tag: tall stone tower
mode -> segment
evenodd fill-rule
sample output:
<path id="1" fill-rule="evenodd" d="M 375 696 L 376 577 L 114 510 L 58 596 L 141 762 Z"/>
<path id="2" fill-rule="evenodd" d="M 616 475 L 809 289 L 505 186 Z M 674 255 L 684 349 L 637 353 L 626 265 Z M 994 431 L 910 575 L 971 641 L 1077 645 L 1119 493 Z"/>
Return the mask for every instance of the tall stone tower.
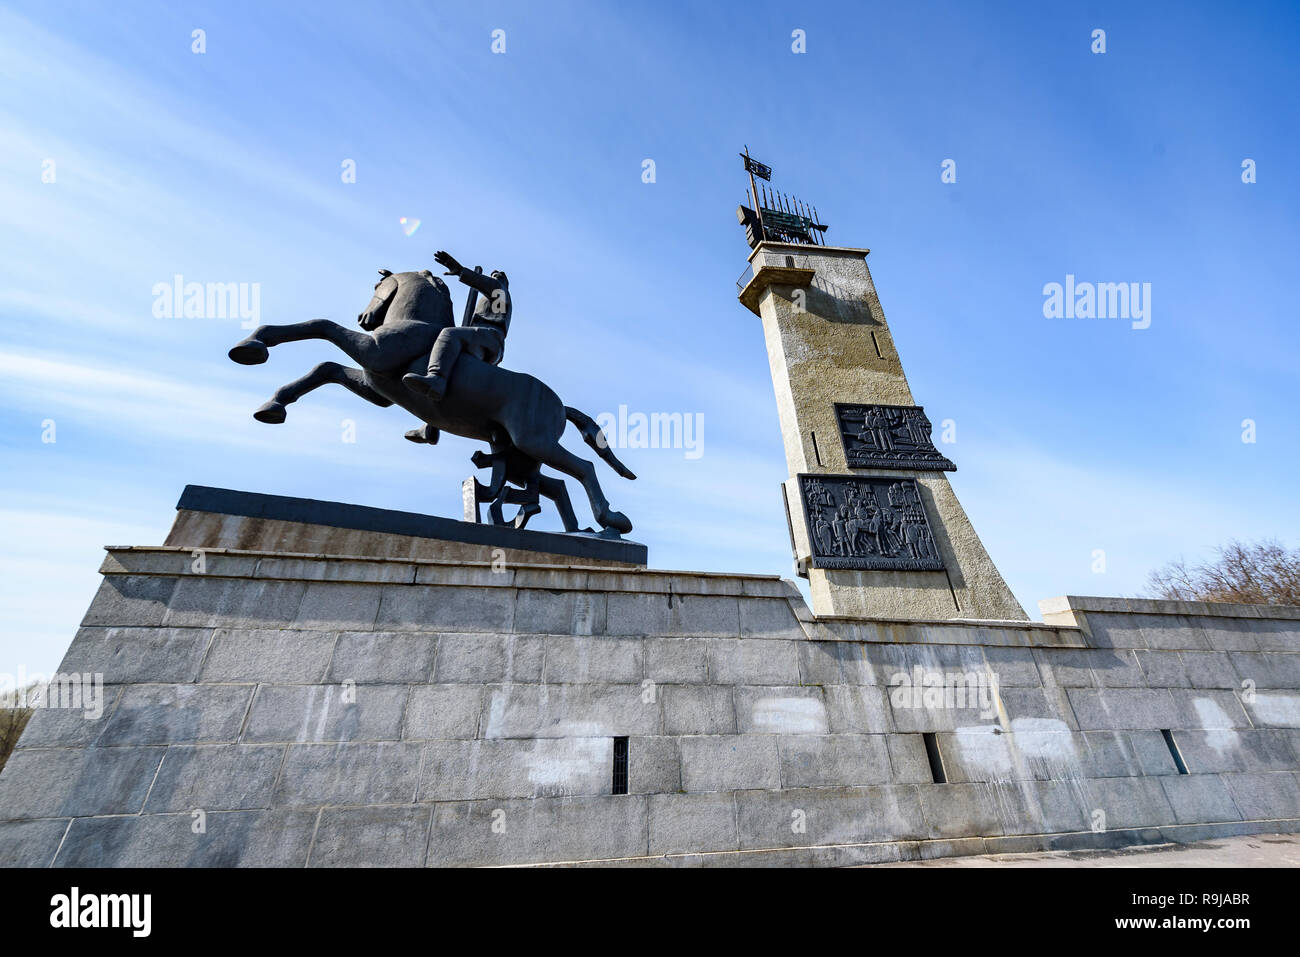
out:
<path id="1" fill-rule="evenodd" d="M 894 619 L 1027 619 L 985 550 L 944 474 L 956 468 L 932 443 L 931 424 L 910 390 L 866 262 L 868 249 L 828 246 L 814 209 L 754 183 L 754 176 L 769 180 L 771 170 L 744 154 L 754 208 L 742 206 L 736 211 L 752 250 L 738 297 L 762 320 L 790 477 L 782 487 L 797 568 L 809 581 L 815 615 Z"/>

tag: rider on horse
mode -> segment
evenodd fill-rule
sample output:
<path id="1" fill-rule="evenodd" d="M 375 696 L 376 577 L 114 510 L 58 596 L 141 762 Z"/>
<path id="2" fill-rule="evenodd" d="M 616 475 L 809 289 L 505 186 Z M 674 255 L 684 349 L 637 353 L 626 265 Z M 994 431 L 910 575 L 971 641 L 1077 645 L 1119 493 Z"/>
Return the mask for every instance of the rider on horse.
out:
<path id="1" fill-rule="evenodd" d="M 443 399 L 455 363 L 461 352 L 465 351 L 491 365 L 499 364 L 503 356 L 505 339 L 511 319 L 511 302 L 506 273 L 497 269 L 488 276 L 464 267 L 449 253 L 439 250 L 434 258 L 446 268 L 446 275 L 456 275 L 460 281 L 483 295 L 467 325 L 449 327 L 439 333 L 431 351 L 426 375 L 407 373 L 402 381 L 409 389 L 435 400 Z"/>

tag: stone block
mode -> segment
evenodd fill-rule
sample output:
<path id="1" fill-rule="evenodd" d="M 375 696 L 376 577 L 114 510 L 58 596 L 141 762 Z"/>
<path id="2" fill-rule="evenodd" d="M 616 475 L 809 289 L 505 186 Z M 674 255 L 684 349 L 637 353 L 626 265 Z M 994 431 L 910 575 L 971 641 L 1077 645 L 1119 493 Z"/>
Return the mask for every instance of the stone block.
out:
<path id="1" fill-rule="evenodd" d="M 205 811 L 268 808 L 271 804 L 272 792 L 285 752 L 284 746 L 218 745 L 214 746 L 173 746 L 168 748 L 149 793 L 144 809 L 146 813 L 201 809 Z"/>
<path id="2" fill-rule="evenodd" d="M 682 638 L 646 638 L 642 644 L 644 657 L 644 677 L 658 683 L 685 684 L 705 683 L 708 679 L 708 653 L 710 645 L 708 639 Z"/>
<path id="3" fill-rule="evenodd" d="M 257 810 L 213 813 L 206 816 L 204 833 L 194 834 L 192 814 L 187 813 L 118 817 L 82 818 L 74 820 L 55 860 L 55 866 L 79 868 L 206 867 L 302 867 L 306 861 L 319 812 L 313 811 Z"/>
<path id="4" fill-rule="evenodd" d="M 822 690 L 827 713 L 828 726 L 831 733 L 882 733 L 894 730 L 886 689 L 877 686 L 827 685 Z"/>
<path id="5" fill-rule="evenodd" d="M 415 686 L 410 690 L 403 736 L 407 740 L 435 739 L 471 739 L 478 736 L 484 697 L 483 687 L 470 684 L 434 684 Z"/>
<path id="6" fill-rule="evenodd" d="M 995 836 L 1004 834 L 1003 817 L 1013 817 L 1015 809 L 1023 807 L 1023 801 L 1018 792 L 1003 785 L 988 783 L 923 784 L 916 787 L 926 828 L 925 837 L 943 839 L 959 838 L 974 835 Z"/>
<path id="7" fill-rule="evenodd" d="M 1178 770 L 1161 730 L 1136 729 L 1125 732 L 1138 763 L 1139 773 L 1148 776 L 1177 774 Z M 1181 748 L 1181 741 L 1188 732 L 1178 731 L 1174 733 L 1176 742 Z"/>
<path id="8" fill-rule="evenodd" d="M 918 784 L 933 783 L 933 778 L 922 734 L 887 734 L 885 737 L 891 765 L 891 783 L 900 784 Z"/>
<path id="9" fill-rule="evenodd" d="M 277 807 L 314 807 L 325 805 L 403 804 L 413 802 L 418 782 L 422 745 L 409 743 L 380 742 L 376 743 L 296 744 L 289 747 L 273 799 Z"/>
<path id="10" fill-rule="evenodd" d="M 56 708 L 44 707 L 34 709 L 19 742 L 19 748 L 84 747 L 94 743 L 106 726 L 121 692 L 121 687 L 105 686 L 102 690 L 101 706 L 103 711 L 95 718 L 96 708 Z"/>
<path id="11" fill-rule="evenodd" d="M 177 580 L 162 624 L 172 627 L 212 627 L 250 629 L 275 629 L 293 626 L 307 586 L 302 582 L 237 579 L 223 579 L 194 575 Z"/>
<path id="12" fill-rule="evenodd" d="M 989 646 L 982 649 L 986 671 L 994 676 L 999 687 L 1021 687 L 1038 688 L 1044 683 L 1036 662 L 1032 649 Z"/>
<path id="13" fill-rule="evenodd" d="M 734 734 L 737 729 L 736 716 L 732 698 L 732 688 L 725 686 L 699 685 L 665 685 L 659 687 L 658 692 L 663 702 L 663 730 L 668 735 L 699 735 Z"/>
<path id="14" fill-rule="evenodd" d="M 1181 653 L 1165 651 L 1138 651 L 1136 654 L 1146 686 L 1157 688 L 1184 688 L 1192 685 L 1183 665 Z"/>
<path id="15" fill-rule="evenodd" d="M 1288 771 L 1296 768 L 1296 761 L 1283 732 L 1271 730 L 1219 730 L 1206 731 L 1182 730 L 1175 732 L 1175 738 L 1189 771 L 1205 773 L 1275 771 Z"/>
<path id="16" fill-rule="evenodd" d="M 734 689 L 733 697 L 738 731 L 742 734 L 804 734 L 823 735 L 829 732 L 829 722 L 822 689 L 818 687 L 787 687 L 773 686 L 751 687 L 742 686 Z"/>
<path id="17" fill-rule="evenodd" d="M 519 589 L 513 629 L 520 633 L 586 636 L 605 633 L 607 622 L 607 598 L 605 594 L 582 591 L 556 591 Z"/>
<path id="18" fill-rule="evenodd" d="M 1092 778 L 1133 776 L 1142 774 L 1143 770 L 1134 751 L 1128 733 L 1119 731 L 1093 731 L 1079 734 L 1081 745 L 1079 749 L 1081 773 L 1085 777 Z M 1172 772 L 1174 770 L 1166 748 L 1165 756 Z"/>
<path id="19" fill-rule="evenodd" d="M 1093 659 L 1089 650 L 1083 649 L 1049 649 L 1035 648 L 1032 653 L 1039 669 L 1043 685 L 1057 687 L 1094 687 L 1097 683 L 1091 667 Z"/>
<path id="20" fill-rule="evenodd" d="M 421 867 L 425 862 L 432 819 L 432 806 L 387 806 L 352 808 L 326 808 L 322 810 L 311 852 L 309 866 L 358 868 L 379 867 Z"/>
<path id="21" fill-rule="evenodd" d="M 1234 692 L 1225 690 L 1201 689 L 1172 689 L 1170 693 L 1177 712 L 1176 723 L 1162 727 L 1194 729 L 1250 728 L 1250 722 Z"/>
<path id="22" fill-rule="evenodd" d="M 1216 775 L 1195 774 L 1162 777 L 1161 784 L 1174 813 L 1176 822 L 1180 824 L 1204 823 L 1241 820 L 1241 816 L 1223 782 Z"/>
<path id="23" fill-rule="evenodd" d="M 12 753 L 0 777 L 0 820 L 139 813 L 163 755 L 163 748 L 90 748 L 49 750 L 19 749 Z"/>
<path id="24" fill-rule="evenodd" d="M 825 787 L 854 787 L 892 783 L 890 762 L 885 735 L 836 734 L 792 734 L 781 736 L 778 743 L 782 786 L 786 788 Z"/>
<path id="25" fill-rule="evenodd" d="M 1173 811 L 1158 778 L 1144 777 L 1121 778 L 1117 777 L 1087 781 L 1085 786 L 1088 794 L 1090 820 L 1094 810 L 1101 810 L 1105 814 L 1104 827 L 1108 831 L 1139 827 L 1157 827 L 1175 823 Z"/>
<path id="26" fill-rule="evenodd" d="M 778 791 L 741 791 L 736 793 L 740 844 L 743 849 L 820 846 L 916 838 L 925 830 L 914 789 L 910 787 L 844 788 L 787 789 Z"/>
<path id="27" fill-rule="evenodd" d="M 1071 688 L 1066 691 L 1080 730 L 1116 730 L 1162 728 L 1173 727 L 1177 719 L 1177 711 L 1168 689 L 1137 689 L 1117 688 L 1105 689 Z"/>
<path id="28" fill-rule="evenodd" d="M 444 801 L 549 797 L 610 793 L 612 785 L 612 737 L 566 737 L 537 739 L 530 741 L 513 739 L 433 742 L 425 746 L 422 774 L 418 801 Z"/>
<path id="29" fill-rule="evenodd" d="M 1191 687 L 1198 688 L 1218 688 L 1225 689 L 1240 688 L 1242 679 L 1237 675 L 1227 654 L 1223 652 L 1201 652 L 1183 651 L 1180 656 Z"/>
<path id="30" fill-rule="evenodd" d="M 515 592 L 508 588 L 408 585 L 384 585 L 374 628 L 380 630 L 401 631 L 460 632 L 509 634 L 512 630 L 515 614 Z"/>
<path id="31" fill-rule="evenodd" d="M 548 683 L 580 683 L 593 682 L 640 683 L 644 672 L 641 643 L 622 638 L 576 636 L 546 637 L 543 680 Z"/>
<path id="32" fill-rule="evenodd" d="M 805 636 L 804 631 L 789 601 L 784 598 L 747 598 L 741 598 L 738 604 L 738 635 L 745 637 L 772 638 L 802 640 Z"/>
<path id="33" fill-rule="evenodd" d="M 628 789 L 631 794 L 678 792 L 682 790 L 681 763 L 678 738 L 666 736 L 633 736 L 628 739 Z"/>
<path id="34" fill-rule="evenodd" d="M 693 794 L 654 794 L 649 797 L 649 854 L 659 855 L 737 850 L 739 846 L 737 831 L 737 815 L 734 796 L 729 792 Z"/>
<path id="35" fill-rule="evenodd" d="M 162 624 L 178 580 L 170 577 L 123 575 L 107 575 L 103 580 L 82 622 L 82 626 L 157 626 Z"/>
<path id="36" fill-rule="evenodd" d="M 1245 706 L 1255 727 L 1264 728 L 1300 728 L 1300 694 L 1279 692 L 1256 692 L 1253 697 Z"/>
<path id="37" fill-rule="evenodd" d="M 81 673 L 102 674 L 104 683 L 117 684 L 148 682 L 189 682 L 195 679 L 212 635 L 211 629 L 196 629 L 120 627 L 84 627 L 79 629 L 59 668 L 60 673 Z"/>
<path id="38" fill-rule="evenodd" d="M 439 637 L 437 661 L 435 669 L 436 680 L 441 683 L 460 682 L 535 682 L 541 679 L 544 654 L 544 643 L 541 637 L 483 634 L 446 634 Z"/>
<path id="39" fill-rule="evenodd" d="M 1291 772 L 1225 774 L 1220 777 L 1231 794 L 1233 801 L 1245 820 L 1287 820 L 1300 818 L 1300 777 Z"/>
<path id="40" fill-rule="evenodd" d="M 719 639 L 711 643 L 709 668 L 711 681 L 718 684 L 794 685 L 799 683 L 799 665 L 795 642 L 760 639 Z"/>
<path id="41" fill-rule="evenodd" d="M 483 738 L 567 737 L 576 735 L 604 737 L 659 734 L 661 726 L 662 699 L 657 693 L 652 701 L 647 700 L 641 685 L 493 685 L 488 687 L 488 699 Z"/>
<path id="42" fill-rule="evenodd" d="M 428 633 L 377 632 L 344 632 L 339 634 L 330 667 L 330 679 L 336 683 L 349 680 L 359 684 L 380 683 L 423 683 L 431 680 L 438 646 L 437 637 Z"/>
<path id="43" fill-rule="evenodd" d="M 399 740 L 402 736 L 402 726 L 408 689 L 399 685 L 361 685 L 348 689 L 341 684 L 326 685 L 260 686 L 254 699 L 243 738 L 246 742 L 309 742 Z"/>
<path id="44" fill-rule="evenodd" d="M 669 609 L 668 624 L 665 634 L 690 636 L 735 638 L 740 636 L 739 600 L 735 596 L 692 595 L 673 595 Z M 746 599 L 746 601 L 762 601 L 762 599 Z M 798 635 L 802 639 L 802 630 Z"/>
<path id="45" fill-rule="evenodd" d="M 625 592 L 613 592 L 606 596 L 607 608 L 606 633 L 610 635 L 631 635 L 644 636 L 673 634 L 670 630 L 670 596 L 666 594 Z"/>
<path id="46" fill-rule="evenodd" d="M 776 738 L 767 734 L 742 734 L 738 735 L 698 736 L 680 738 L 683 788 L 688 792 L 725 791 L 753 788 L 780 788 L 780 766 Z"/>
<path id="47" fill-rule="evenodd" d="M 449 802 L 435 805 L 427 864 L 440 867 L 541 862 L 574 862 L 618 859 L 645 856 L 647 845 L 647 797 L 634 795 L 602 795 L 595 796 L 514 801 Z"/>
<path id="48" fill-rule="evenodd" d="M 271 682 L 288 683 L 321 681 L 325 678 L 337 636 L 333 633 L 299 630 L 269 630 L 217 629 L 212 632 L 211 646 L 203 662 L 199 680 L 203 682 Z"/>
<path id="49" fill-rule="evenodd" d="M 313 630 L 369 631 L 374 628 L 381 597 L 381 586 L 374 584 L 349 584 L 330 582 L 312 582 L 307 585 L 296 616 L 295 627 Z"/>
<path id="50" fill-rule="evenodd" d="M 253 690 L 253 685 L 208 685 L 144 684 L 125 687 L 98 743 L 102 746 L 185 744 L 205 743 L 233 743 L 239 735 Z"/>
<path id="51" fill-rule="evenodd" d="M 805 641 L 795 644 L 799 669 L 799 683 L 807 685 L 872 685 L 877 683 L 875 670 L 865 654 L 865 645 L 858 642 L 834 641 Z"/>
<path id="52" fill-rule="evenodd" d="M 0 868 L 25 868 L 48 867 L 52 862 L 70 822 L 66 819 L 44 819 L 0 823 Z"/>
<path id="53" fill-rule="evenodd" d="M 1252 681 L 1257 689 L 1270 689 L 1293 690 L 1300 689 L 1300 654 L 1258 653 L 1239 653 L 1235 652 L 1228 655 L 1237 673 L 1243 681 Z"/>

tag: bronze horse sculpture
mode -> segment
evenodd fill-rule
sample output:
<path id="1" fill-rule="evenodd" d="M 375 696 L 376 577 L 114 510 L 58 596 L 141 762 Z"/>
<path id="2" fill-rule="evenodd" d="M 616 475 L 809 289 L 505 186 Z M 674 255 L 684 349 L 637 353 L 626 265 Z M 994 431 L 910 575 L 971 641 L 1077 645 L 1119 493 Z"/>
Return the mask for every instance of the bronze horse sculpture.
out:
<path id="1" fill-rule="evenodd" d="M 629 518 L 611 508 L 601 488 L 594 464 L 568 451 L 558 443 L 569 421 L 577 427 L 587 444 L 623 478 L 636 478 L 615 456 L 595 422 L 582 411 L 565 406 L 553 390 L 531 375 L 510 371 L 465 353 L 457 359 L 442 399 L 433 402 L 402 383 L 403 374 L 424 372 L 433 342 L 441 330 L 454 324 L 452 301 L 446 284 L 429 271 L 393 273 L 383 269 L 370 303 L 358 317 L 361 333 L 326 319 L 260 327 L 229 351 L 230 359 L 246 365 L 265 363 L 273 345 L 308 339 L 330 340 L 362 368 L 350 368 L 334 362 L 320 363 L 305 376 L 281 387 L 254 415 L 259 421 L 276 424 L 286 421 L 286 406 L 322 385 L 335 382 L 379 407 L 398 405 L 426 423 L 426 428 L 407 434 L 413 441 L 435 443 L 439 430 L 489 443 L 491 454 L 475 453 L 474 465 L 494 469 L 489 489 L 493 520 L 502 522 L 501 503 L 522 504 L 515 523 L 518 528 L 536 511 L 539 492 L 554 502 L 567 532 L 579 530 L 563 480 L 540 472 L 544 464 L 575 478 L 583 485 L 602 535 L 612 537 L 631 531 Z M 522 486 L 523 490 L 506 489 L 506 481 Z"/>

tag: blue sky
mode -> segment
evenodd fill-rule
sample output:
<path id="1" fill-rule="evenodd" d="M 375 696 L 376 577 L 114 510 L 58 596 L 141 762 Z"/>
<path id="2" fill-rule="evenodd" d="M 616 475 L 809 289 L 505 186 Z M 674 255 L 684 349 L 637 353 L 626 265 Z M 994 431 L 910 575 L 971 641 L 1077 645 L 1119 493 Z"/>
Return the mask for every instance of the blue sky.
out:
<path id="1" fill-rule="evenodd" d="M 655 567 L 791 574 L 779 489 L 786 471 L 760 325 L 734 296 L 748 252 L 733 213 L 746 183 L 736 154 L 744 144 L 775 170 L 775 184 L 817 204 L 833 244 L 871 248 L 869 262 L 914 393 L 934 421 L 956 421 L 953 485 L 990 552 L 1031 617 L 1039 598 L 1062 594 L 1138 594 L 1150 568 L 1237 537 L 1300 540 L 1293 476 L 1299 460 L 1295 409 L 1298 97 L 1300 17 L 1294 4 L 692 4 L 79 4 L 13 2 L 0 9 L 0 535 L 0 673 L 54 669 L 95 589 L 102 545 L 161 543 L 186 482 L 456 515 L 473 444 L 452 438 L 431 450 L 401 440 L 410 419 L 328 386 L 292 407 L 285 426 L 259 425 L 250 414 L 278 386 L 337 353 L 325 343 L 286 344 L 261 368 L 234 366 L 224 352 L 244 334 L 235 319 L 155 319 L 152 288 L 180 273 L 189 281 L 260 283 L 263 322 L 329 317 L 350 324 L 368 299 L 376 270 L 432 268 L 436 248 L 510 274 L 515 307 L 507 365 L 544 377 L 571 406 L 703 414 L 705 451 L 628 450 L 635 483 L 601 472 L 612 503 L 630 515 Z M 1122 319 L 1045 319 L 1042 287 L 1069 274 L 1088 281 L 1152 283 L 1152 326 L 1135 331 Z M 1243 159 L 1256 160 L 1258 182 L 1241 183 Z M 940 182 L 943 160 L 956 161 L 957 183 Z M 1106 30 L 1106 53 L 1089 51 L 1095 28 Z M 792 30 L 805 30 L 807 53 L 792 53 Z M 206 31 L 206 53 L 191 52 L 193 29 Z M 492 30 L 505 30 L 506 53 L 492 53 Z M 356 443 L 341 441 L 343 419 L 356 421 Z M 1257 442 L 1241 442 L 1245 418 L 1256 422 Z M 656 161 L 656 182 L 641 182 L 645 158 Z M 345 159 L 356 161 L 356 183 L 341 182 Z M 1093 571 L 1093 550 L 1106 551 L 1106 572 Z"/>

